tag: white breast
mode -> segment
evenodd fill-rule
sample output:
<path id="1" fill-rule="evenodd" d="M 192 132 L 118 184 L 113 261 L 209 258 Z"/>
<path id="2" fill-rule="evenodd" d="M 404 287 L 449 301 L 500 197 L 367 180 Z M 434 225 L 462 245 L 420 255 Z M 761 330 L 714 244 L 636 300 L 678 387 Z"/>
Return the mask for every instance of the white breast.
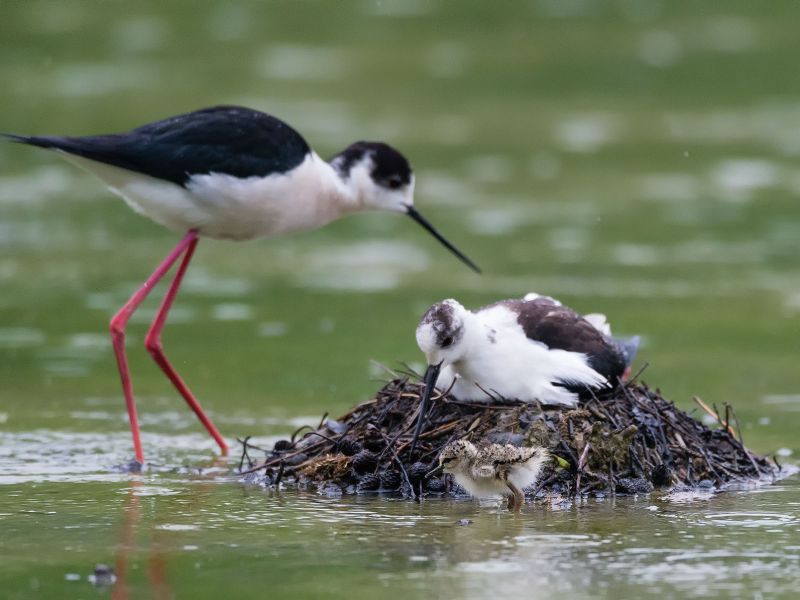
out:
<path id="1" fill-rule="evenodd" d="M 510 491 L 506 484 L 492 477 L 481 477 L 471 476 L 461 473 L 453 473 L 454 477 L 457 483 L 463 487 L 471 496 L 478 498 L 484 498 L 497 495 L 508 494 Z"/>

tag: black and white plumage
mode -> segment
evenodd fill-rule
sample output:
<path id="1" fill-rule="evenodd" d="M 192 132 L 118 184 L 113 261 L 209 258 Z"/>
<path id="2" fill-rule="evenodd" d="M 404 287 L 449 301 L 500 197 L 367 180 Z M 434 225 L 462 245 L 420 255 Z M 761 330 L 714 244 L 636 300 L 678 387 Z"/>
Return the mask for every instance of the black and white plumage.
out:
<path id="1" fill-rule="evenodd" d="M 575 406 L 582 391 L 607 388 L 617 383 L 628 367 L 638 344 L 638 337 L 624 344 L 612 338 L 604 315 L 592 314 L 588 320 L 551 297 L 529 294 L 523 298 L 500 301 L 471 312 L 452 298 L 432 305 L 422 318 L 416 330 L 417 343 L 425 355 L 428 365 L 424 380 L 426 388 L 421 403 L 417 432 L 421 429 L 433 388 L 448 392 L 460 400 L 487 402 L 499 397 L 554 405 Z"/>
<path id="2" fill-rule="evenodd" d="M 403 154 L 383 142 L 356 142 L 327 162 L 321 159 L 298 132 L 282 121 L 263 112 L 238 106 L 215 106 L 157 121 L 124 133 L 79 137 L 5 135 L 14 141 L 53 150 L 101 178 L 136 211 L 177 232 L 196 230 L 200 236 L 243 240 L 318 228 L 348 214 L 365 210 L 378 210 L 408 214 L 471 268 L 478 270 L 475 264 L 448 242 L 413 206 L 414 179 L 413 171 Z"/>
<path id="3" fill-rule="evenodd" d="M 478 271 L 475 264 L 445 239 L 414 207 L 414 173 L 402 153 L 382 142 L 356 142 L 327 162 L 317 155 L 299 133 L 280 120 L 263 112 L 236 106 L 215 106 L 150 123 L 125 133 L 79 137 L 4 135 L 14 141 L 51 150 L 101 178 L 114 193 L 122 197 L 135 211 L 185 236 L 112 320 L 110 326 L 138 462 L 144 462 L 135 403 L 125 348 L 125 330 L 128 320 L 148 294 L 175 264 L 180 262 L 175 276 L 145 340 L 146 348 L 224 452 L 228 445 L 164 354 L 160 334 L 200 236 L 238 240 L 245 240 L 318 228 L 348 214 L 366 210 L 378 210 L 408 215 L 471 268 Z"/>

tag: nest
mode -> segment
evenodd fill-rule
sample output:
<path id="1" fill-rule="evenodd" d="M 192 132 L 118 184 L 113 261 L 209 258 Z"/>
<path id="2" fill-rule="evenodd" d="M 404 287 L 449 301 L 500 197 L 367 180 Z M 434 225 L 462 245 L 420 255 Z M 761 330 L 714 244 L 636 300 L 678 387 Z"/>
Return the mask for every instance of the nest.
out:
<path id="1" fill-rule="evenodd" d="M 735 414 L 726 403 L 724 416 L 696 398 L 701 408 L 716 419 L 718 427 L 711 429 L 644 384 L 630 382 L 600 396 L 593 396 L 574 408 L 554 408 L 517 401 L 496 401 L 490 404 L 459 401 L 447 395 L 434 396 L 426 423 L 414 450 L 411 443 L 423 387 L 408 377 L 399 377 L 387 383 L 372 400 L 360 404 L 337 420 L 323 418 L 317 430 L 304 432 L 302 428 L 267 451 L 244 440 L 240 471 L 248 482 L 319 490 L 327 494 L 387 492 L 415 499 L 430 494 L 459 493 L 441 474 L 430 476 L 442 448 L 454 439 L 466 438 L 478 443 L 506 443 L 545 446 L 554 458 L 526 495 L 557 494 L 566 496 L 647 493 L 657 488 L 720 488 L 727 485 L 775 477 L 778 466 L 748 450 L 734 432 Z M 251 458 L 254 451 L 266 452 L 266 459 L 259 462 Z"/>

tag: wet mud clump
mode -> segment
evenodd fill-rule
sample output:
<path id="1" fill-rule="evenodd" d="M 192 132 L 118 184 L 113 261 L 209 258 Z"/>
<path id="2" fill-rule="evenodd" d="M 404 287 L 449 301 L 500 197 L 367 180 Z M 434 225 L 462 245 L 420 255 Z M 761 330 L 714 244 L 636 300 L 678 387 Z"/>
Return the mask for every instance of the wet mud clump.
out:
<path id="1" fill-rule="evenodd" d="M 718 488 L 777 476 L 779 466 L 745 448 L 735 428 L 739 426 L 729 405 L 721 412 L 696 399 L 701 408 L 716 419 L 715 427 L 705 425 L 644 384 L 631 382 L 584 401 L 577 408 L 543 407 L 536 403 L 505 401 L 488 404 L 459 401 L 447 395 L 435 395 L 416 448 L 411 444 L 423 387 L 408 377 L 399 377 L 387 383 L 373 399 L 359 405 L 336 420 L 324 417 L 316 431 L 298 430 L 290 439 L 278 441 L 272 449 L 262 449 L 242 440 L 240 471 L 247 482 L 316 490 L 329 495 L 384 492 L 414 499 L 429 495 L 456 493 L 451 482 L 435 469 L 439 452 L 449 442 L 463 437 L 478 444 L 487 442 L 545 446 L 553 456 L 537 483 L 526 491 L 526 495 L 556 494 L 565 496 L 649 493 L 655 489 Z"/>

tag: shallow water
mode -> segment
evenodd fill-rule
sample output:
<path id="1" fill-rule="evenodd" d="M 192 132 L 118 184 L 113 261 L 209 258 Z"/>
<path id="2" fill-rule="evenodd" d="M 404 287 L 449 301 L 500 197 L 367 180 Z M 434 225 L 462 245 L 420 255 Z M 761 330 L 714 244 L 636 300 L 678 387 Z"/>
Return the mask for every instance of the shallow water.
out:
<path id="1" fill-rule="evenodd" d="M 0 521 L 3 532 L 3 567 L 0 579 L 8 597 L 82 597 L 91 591 L 90 573 L 97 561 L 114 567 L 118 581 L 106 589 L 113 597 L 208 597 L 228 593 L 233 584 L 246 596 L 253 590 L 268 590 L 276 595 L 371 597 L 380 589 L 416 595 L 474 598 L 531 595 L 544 598 L 559 593 L 575 597 L 659 595 L 669 597 L 752 597 L 756 591 L 765 597 L 792 596 L 800 579 L 800 483 L 796 477 L 771 485 L 715 495 L 705 492 L 567 501 L 539 501 L 514 516 L 498 502 L 431 498 L 415 503 L 378 495 L 332 497 L 319 494 L 277 491 L 239 483 L 231 473 L 232 461 L 204 459 L 206 441 L 197 434 L 144 437 L 146 446 L 155 451 L 145 473 L 134 475 L 104 462 L 111 456 L 125 457 L 129 453 L 118 437 L 42 430 L 0 436 L 0 483 L 4 490 Z"/>
<path id="2" fill-rule="evenodd" d="M 386 139 L 406 152 L 417 170 L 417 206 L 485 270 L 478 278 L 404 219 L 381 214 L 352 217 L 318 232 L 244 245 L 202 241 L 164 336 L 167 352 L 227 437 L 255 435 L 262 444 L 369 397 L 391 366 L 422 361 L 412 336 L 416 321 L 430 303 L 453 295 L 471 307 L 534 290 L 556 296 L 583 312 L 605 311 L 618 335 L 642 334 L 645 379 L 690 411 L 692 395 L 735 406 L 747 445 L 791 463 L 799 450 L 800 396 L 797 331 L 800 316 L 799 105 L 797 3 L 774 1 L 769 12 L 738 0 L 717 8 L 691 3 L 539 0 L 501 9 L 479 3 L 361 1 L 316 4 L 24 2 L 4 4 L 0 28 L 0 131 L 78 134 L 114 131 L 208 104 L 241 103 L 274 113 L 297 127 L 324 157 L 356 139 Z M 196 597 L 255 594 L 372 596 L 383 587 L 413 597 L 521 595 L 790 597 L 800 583 L 800 489 L 796 476 L 773 486 L 706 497 L 654 497 L 531 507 L 517 518 L 494 506 L 439 500 L 413 504 L 386 498 L 331 498 L 242 487 L 229 472 L 234 460 L 213 462 L 214 448 L 140 346 L 158 299 L 147 302 L 130 326 L 129 350 L 151 470 L 137 476 L 112 468 L 131 459 L 131 447 L 106 326 L 109 318 L 171 247 L 177 237 L 134 215 L 92 178 L 40 151 L 0 143 L 0 587 L 8 597 L 94 597 L 87 575 L 96 563 L 116 564 L 120 582 L 100 595 L 140 597 Z"/>

